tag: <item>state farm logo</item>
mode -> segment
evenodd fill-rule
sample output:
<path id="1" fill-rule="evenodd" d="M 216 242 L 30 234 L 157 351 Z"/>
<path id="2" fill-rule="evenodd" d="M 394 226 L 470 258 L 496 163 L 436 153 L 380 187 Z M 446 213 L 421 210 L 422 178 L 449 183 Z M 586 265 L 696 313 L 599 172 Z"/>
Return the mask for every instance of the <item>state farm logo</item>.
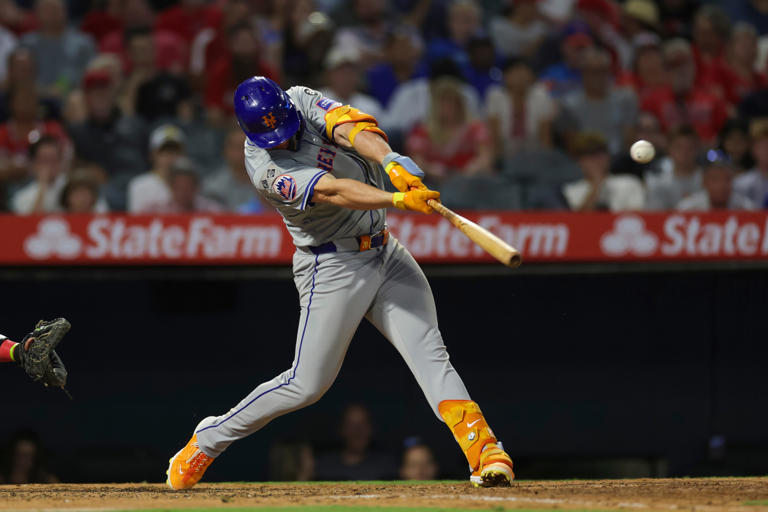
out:
<path id="1" fill-rule="evenodd" d="M 58 257 L 64 259 L 70 259 L 75 258 L 80 254 L 83 245 L 80 237 L 70 232 L 70 226 L 68 222 L 61 218 L 45 218 L 38 223 L 37 231 L 28 237 L 24 242 L 24 249 L 27 255 L 35 259 L 45 259 L 51 257 Z"/>
<path id="2" fill-rule="evenodd" d="M 637 216 L 624 216 L 616 219 L 612 230 L 602 236 L 600 242 L 601 249 L 606 255 L 613 256 L 623 256 L 628 254 L 632 254 L 638 256 L 648 256 L 654 253 L 658 247 L 659 243 L 658 237 L 653 233 L 646 229 L 645 221 L 641 218 Z"/>

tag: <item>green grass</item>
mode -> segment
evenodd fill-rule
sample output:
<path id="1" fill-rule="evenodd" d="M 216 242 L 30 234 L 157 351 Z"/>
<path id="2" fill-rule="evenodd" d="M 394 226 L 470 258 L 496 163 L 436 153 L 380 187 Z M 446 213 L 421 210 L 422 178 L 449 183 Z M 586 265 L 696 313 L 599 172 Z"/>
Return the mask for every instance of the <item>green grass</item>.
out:
<path id="1" fill-rule="evenodd" d="M 215 511 L 238 512 L 476 512 L 484 510 L 491 512 L 503 512 L 508 509 L 501 507 L 489 507 L 485 509 L 440 508 L 432 507 L 393 507 L 339 506 L 311 506 L 289 507 L 219 507 L 197 508 L 181 508 L 175 509 L 165 508 L 134 510 L 128 509 L 115 512 L 210 512 Z M 562 512 L 562 509 L 550 509 L 542 508 L 530 509 L 516 508 L 508 510 L 512 512 Z M 612 512 L 606 509 L 568 509 L 568 512 Z"/>
<path id="2" fill-rule="evenodd" d="M 753 506 L 768 506 L 768 499 L 763 499 L 765 500 L 753 500 L 745 502 L 744 501 L 744 505 Z"/>

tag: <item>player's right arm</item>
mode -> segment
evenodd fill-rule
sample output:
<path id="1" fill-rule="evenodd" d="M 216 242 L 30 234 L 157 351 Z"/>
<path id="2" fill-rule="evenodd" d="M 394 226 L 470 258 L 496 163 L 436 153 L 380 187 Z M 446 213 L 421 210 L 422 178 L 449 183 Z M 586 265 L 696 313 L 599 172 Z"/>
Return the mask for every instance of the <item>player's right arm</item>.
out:
<path id="1" fill-rule="evenodd" d="M 439 199 L 440 193 L 436 191 L 426 190 L 414 190 L 407 192 L 398 192 L 393 194 L 356 180 L 348 179 L 337 179 L 329 174 L 324 174 L 315 184 L 312 196 L 312 201 L 318 203 L 329 203 L 341 207 L 359 210 L 366 210 L 379 209 L 394 206 L 406 210 L 419 211 L 426 214 L 432 213 L 433 209 L 426 202 L 430 199 Z"/>

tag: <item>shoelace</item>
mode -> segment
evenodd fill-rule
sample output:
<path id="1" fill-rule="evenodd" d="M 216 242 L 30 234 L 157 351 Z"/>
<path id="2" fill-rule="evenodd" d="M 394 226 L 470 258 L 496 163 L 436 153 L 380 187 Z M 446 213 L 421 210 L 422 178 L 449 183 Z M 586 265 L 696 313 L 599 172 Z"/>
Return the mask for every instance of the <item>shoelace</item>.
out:
<path id="1" fill-rule="evenodd" d="M 207 462 L 209 458 L 198 448 L 192 456 L 185 462 L 190 465 L 193 473 L 198 473 Z"/>

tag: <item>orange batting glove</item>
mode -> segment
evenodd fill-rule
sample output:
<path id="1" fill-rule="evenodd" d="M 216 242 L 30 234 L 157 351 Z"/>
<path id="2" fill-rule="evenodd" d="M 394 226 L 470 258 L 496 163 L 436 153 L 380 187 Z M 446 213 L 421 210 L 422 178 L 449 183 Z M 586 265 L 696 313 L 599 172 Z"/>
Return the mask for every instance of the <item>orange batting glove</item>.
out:
<path id="1" fill-rule="evenodd" d="M 382 164 L 390 179 L 394 186 L 401 192 L 406 192 L 410 190 L 428 190 L 421 180 L 424 176 L 424 173 L 412 159 L 395 152 L 391 152 L 384 157 Z"/>
<path id="2" fill-rule="evenodd" d="M 418 211 L 427 214 L 433 213 L 433 208 L 426 202 L 431 199 L 439 200 L 440 192 L 427 189 L 422 190 L 413 190 L 406 192 L 398 192 L 393 194 L 393 203 L 397 208 L 405 210 Z"/>
<path id="3" fill-rule="evenodd" d="M 423 183 L 420 178 L 409 173 L 406 169 L 396 162 L 391 162 L 385 169 L 392 183 L 399 191 L 404 192 L 411 190 L 427 190 L 427 187 Z"/>

